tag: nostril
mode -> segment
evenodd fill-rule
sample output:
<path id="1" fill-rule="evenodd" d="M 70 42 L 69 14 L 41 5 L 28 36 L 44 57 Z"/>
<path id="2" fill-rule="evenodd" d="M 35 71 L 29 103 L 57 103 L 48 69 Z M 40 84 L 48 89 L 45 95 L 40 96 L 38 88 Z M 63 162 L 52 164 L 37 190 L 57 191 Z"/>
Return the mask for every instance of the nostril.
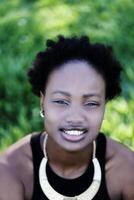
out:
<path id="1" fill-rule="evenodd" d="M 76 114 L 73 114 L 73 115 L 66 118 L 66 121 L 69 123 L 77 123 L 78 124 L 79 123 L 83 123 L 84 121 L 84 117 L 81 116 Z"/>

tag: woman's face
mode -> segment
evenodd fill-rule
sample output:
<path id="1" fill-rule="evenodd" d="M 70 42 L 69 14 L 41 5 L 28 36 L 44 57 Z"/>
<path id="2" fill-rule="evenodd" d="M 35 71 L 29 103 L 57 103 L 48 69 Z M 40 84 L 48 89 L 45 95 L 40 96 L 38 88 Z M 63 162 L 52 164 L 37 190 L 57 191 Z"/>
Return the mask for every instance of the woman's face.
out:
<path id="1" fill-rule="evenodd" d="M 79 61 L 70 61 L 62 65 L 57 69 L 50 74 L 45 93 L 45 95 L 42 95 L 41 100 L 42 109 L 44 110 L 45 114 L 45 128 L 50 138 L 54 143 L 62 148 L 67 151 L 77 151 L 87 147 L 97 136 L 100 130 L 104 114 L 105 106 L 105 83 L 103 77 L 97 72 L 93 69 L 91 65 L 83 61 Z"/>

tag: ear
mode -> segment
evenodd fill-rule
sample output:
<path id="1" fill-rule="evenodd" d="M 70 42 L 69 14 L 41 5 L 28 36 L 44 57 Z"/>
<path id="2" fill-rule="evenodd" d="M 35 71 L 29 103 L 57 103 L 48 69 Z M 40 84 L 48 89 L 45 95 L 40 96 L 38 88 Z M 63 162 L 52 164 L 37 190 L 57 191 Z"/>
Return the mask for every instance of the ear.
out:
<path id="1" fill-rule="evenodd" d="M 44 108 L 44 101 L 45 97 L 43 93 L 40 91 L 40 108 L 43 112 Z"/>

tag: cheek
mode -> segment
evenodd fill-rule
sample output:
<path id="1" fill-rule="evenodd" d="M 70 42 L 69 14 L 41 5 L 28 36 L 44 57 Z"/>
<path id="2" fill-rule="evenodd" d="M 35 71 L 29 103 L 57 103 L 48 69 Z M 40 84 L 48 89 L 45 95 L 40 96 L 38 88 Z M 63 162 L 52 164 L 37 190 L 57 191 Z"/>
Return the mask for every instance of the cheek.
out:
<path id="1" fill-rule="evenodd" d="M 99 129 L 103 121 L 104 115 L 104 113 L 105 109 L 101 109 L 99 112 L 95 112 L 91 114 L 90 118 L 91 126 L 98 128 L 96 127 L 98 127 Z"/>
<path id="2" fill-rule="evenodd" d="M 49 108 L 51 109 L 47 110 L 49 109 L 45 110 L 45 115 L 47 119 L 51 120 L 55 120 L 56 118 L 56 114 L 53 109 Z"/>
<path id="3" fill-rule="evenodd" d="M 47 111 L 45 111 L 45 127 L 47 127 L 48 125 L 52 125 L 51 126 L 55 124 L 57 120 L 57 117 L 55 113 L 51 110 Z"/>
<path id="4" fill-rule="evenodd" d="M 44 107 L 45 115 L 46 119 L 50 121 L 56 121 L 61 119 L 62 118 L 63 118 L 64 113 L 64 109 L 60 108 L 54 104 L 52 103 L 48 100 L 47 99 L 44 103 Z"/>
<path id="5" fill-rule="evenodd" d="M 48 106 L 47 109 L 45 111 L 45 128 L 47 128 L 51 129 L 51 128 L 59 126 L 59 122 L 60 124 L 63 118 L 63 116 L 62 112 L 60 112 L 55 109 L 53 109 L 53 107 L 49 108 Z"/>

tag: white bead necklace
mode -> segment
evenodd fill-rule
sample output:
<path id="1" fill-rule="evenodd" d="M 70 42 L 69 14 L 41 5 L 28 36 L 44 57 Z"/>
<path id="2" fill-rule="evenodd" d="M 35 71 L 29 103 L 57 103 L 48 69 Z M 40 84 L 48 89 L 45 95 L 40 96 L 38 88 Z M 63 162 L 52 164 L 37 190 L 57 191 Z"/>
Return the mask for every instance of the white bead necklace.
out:
<path id="1" fill-rule="evenodd" d="M 95 155 L 96 155 L 96 143 L 94 140 L 93 145 L 93 157 L 92 161 L 94 166 L 94 173 L 93 180 L 90 186 L 82 193 L 78 195 L 73 197 L 65 196 L 61 194 L 54 190 L 52 186 L 49 184 L 48 179 L 46 173 L 46 166 L 48 159 L 47 160 L 46 149 L 46 145 L 47 137 L 46 135 L 44 143 L 45 149 L 44 156 L 41 162 L 39 169 L 39 181 L 41 188 L 43 192 L 47 197 L 50 200 L 92 200 L 97 193 L 100 187 L 101 181 L 101 170 L 100 165 Z"/>

